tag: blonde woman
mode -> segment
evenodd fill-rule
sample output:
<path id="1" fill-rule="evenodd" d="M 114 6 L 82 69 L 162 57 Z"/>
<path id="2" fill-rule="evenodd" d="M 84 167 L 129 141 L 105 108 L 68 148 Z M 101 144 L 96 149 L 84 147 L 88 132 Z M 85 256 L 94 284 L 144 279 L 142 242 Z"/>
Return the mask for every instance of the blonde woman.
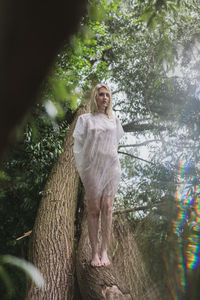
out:
<path id="1" fill-rule="evenodd" d="M 118 119 L 112 114 L 112 104 L 111 93 L 108 87 L 103 84 L 98 84 L 94 89 L 91 101 L 91 113 L 81 114 L 78 119 L 73 135 L 74 139 L 74 152 L 77 169 L 85 189 L 88 205 L 88 230 L 90 242 L 92 250 L 92 258 L 91 263 L 92 267 L 107 266 L 111 264 L 107 253 L 108 244 L 111 230 L 113 201 L 119 184 L 121 173 L 121 169 L 117 151 L 118 143 L 124 132 Z M 100 254 L 98 252 L 98 238 L 99 218 L 101 212 L 101 226 L 102 242 Z"/>

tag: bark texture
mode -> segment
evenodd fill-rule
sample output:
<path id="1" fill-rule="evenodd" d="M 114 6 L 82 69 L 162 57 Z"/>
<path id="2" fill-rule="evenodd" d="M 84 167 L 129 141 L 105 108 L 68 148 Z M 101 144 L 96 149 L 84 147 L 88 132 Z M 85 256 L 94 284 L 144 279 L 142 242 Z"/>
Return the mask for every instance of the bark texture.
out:
<path id="1" fill-rule="evenodd" d="M 73 152 L 73 139 L 72 135 L 78 115 L 88 111 L 88 101 L 80 108 L 66 136 L 64 143 L 64 150 L 59 159 L 52 170 L 51 174 L 45 188 L 42 200 L 39 208 L 32 235 L 30 248 L 31 254 L 31 260 L 36 267 L 40 270 L 44 277 L 46 283 L 44 289 L 38 289 L 33 284 L 31 285 L 26 298 L 28 300 L 56 300 L 73 299 L 74 283 L 74 254 L 75 250 L 74 245 L 74 226 L 78 192 L 79 177 L 75 167 Z"/>
<path id="2" fill-rule="evenodd" d="M 80 19 L 86 11 L 87 0 L 59 0 L 55 1 L 25 0 L 16 1 L 10 0 L 2 0 L 0 7 L 0 64 L 1 68 L 0 77 L 0 101 L 1 105 L 0 114 L 0 157 L 14 127 L 19 123 L 33 103 L 36 102 L 36 97 L 41 85 L 49 70 L 60 48 L 64 42 L 68 42 L 70 37 L 77 29 Z"/>
<path id="3" fill-rule="evenodd" d="M 85 211 L 82 223 L 82 231 L 77 255 L 76 268 L 79 287 L 83 300 L 104 300 L 102 299 L 111 300 L 127 300 L 132 299 L 136 300 L 151 299 L 160 299 L 156 288 L 152 283 L 145 270 L 145 268 L 135 240 L 133 232 L 130 230 L 129 225 L 125 218 L 116 216 L 113 221 L 111 240 L 108 253 L 112 262 L 111 266 L 107 267 L 94 268 L 90 266 L 91 254 L 91 250 L 88 237 L 87 222 L 87 212 Z"/>

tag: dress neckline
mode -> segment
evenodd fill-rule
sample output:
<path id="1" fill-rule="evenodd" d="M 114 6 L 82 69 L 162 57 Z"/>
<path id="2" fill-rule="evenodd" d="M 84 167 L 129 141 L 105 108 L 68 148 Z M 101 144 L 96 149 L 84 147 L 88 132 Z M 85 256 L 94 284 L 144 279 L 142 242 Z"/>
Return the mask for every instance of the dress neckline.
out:
<path id="1" fill-rule="evenodd" d="M 110 118 L 107 114 L 103 113 L 97 113 L 95 114 L 110 121 L 113 121 L 114 119 L 115 118 Z"/>
<path id="2" fill-rule="evenodd" d="M 107 114 L 103 113 L 97 113 L 98 116 L 108 119 L 110 119 Z"/>

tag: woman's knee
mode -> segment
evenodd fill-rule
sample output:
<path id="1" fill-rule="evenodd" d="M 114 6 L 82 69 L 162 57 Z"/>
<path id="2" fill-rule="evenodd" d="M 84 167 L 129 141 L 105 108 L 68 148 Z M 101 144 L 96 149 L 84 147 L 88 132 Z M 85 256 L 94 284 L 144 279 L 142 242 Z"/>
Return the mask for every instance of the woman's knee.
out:
<path id="1" fill-rule="evenodd" d="M 103 213 L 110 214 L 112 213 L 113 205 L 113 198 L 111 197 L 107 197 L 103 199 L 105 201 L 102 201 L 102 205 L 101 209 Z"/>
<path id="2" fill-rule="evenodd" d="M 88 203 L 88 215 L 91 216 L 96 217 L 96 216 L 98 217 L 100 213 L 100 203 L 96 202 L 94 204 L 94 202 L 92 203 Z"/>

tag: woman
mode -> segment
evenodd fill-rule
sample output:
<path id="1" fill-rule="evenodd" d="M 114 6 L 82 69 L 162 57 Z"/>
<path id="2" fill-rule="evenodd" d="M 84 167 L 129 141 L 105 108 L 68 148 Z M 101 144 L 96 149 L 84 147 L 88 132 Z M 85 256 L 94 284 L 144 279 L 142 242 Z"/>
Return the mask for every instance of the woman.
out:
<path id="1" fill-rule="evenodd" d="M 92 256 L 91 265 L 95 267 L 102 266 L 108 266 L 110 263 L 107 253 L 107 248 L 111 230 L 112 218 L 112 210 L 114 198 L 120 180 L 121 170 L 117 151 L 118 143 L 124 132 L 118 119 L 112 113 L 112 108 L 111 93 L 108 87 L 103 84 L 98 84 L 93 91 L 93 96 L 91 100 L 91 113 L 84 114 L 79 117 L 73 134 L 74 140 L 74 152 L 76 164 L 78 171 L 84 186 L 88 203 L 88 229 L 92 252 Z M 100 257 L 98 253 L 98 228 L 100 211 L 101 213 L 101 219 L 102 241 Z"/>

